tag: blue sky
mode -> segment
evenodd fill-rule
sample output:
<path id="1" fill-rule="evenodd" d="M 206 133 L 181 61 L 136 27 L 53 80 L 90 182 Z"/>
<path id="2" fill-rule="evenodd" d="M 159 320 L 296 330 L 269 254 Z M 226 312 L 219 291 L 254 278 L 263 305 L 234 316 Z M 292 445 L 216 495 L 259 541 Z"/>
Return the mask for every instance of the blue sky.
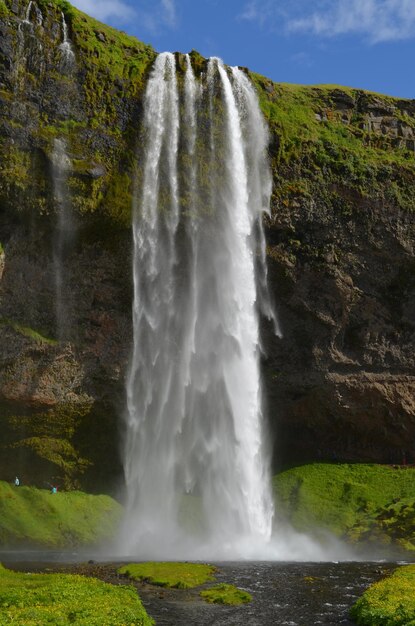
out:
<path id="1" fill-rule="evenodd" d="M 227 64 L 246 66 L 279 82 L 310 84 L 330 83 L 359 87 L 401 97 L 415 98 L 415 0 L 72 0 L 73 4 L 82 10 L 153 45 L 159 52 L 167 50 L 187 52 L 194 48 L 206 56 L 221 56 Z"/>

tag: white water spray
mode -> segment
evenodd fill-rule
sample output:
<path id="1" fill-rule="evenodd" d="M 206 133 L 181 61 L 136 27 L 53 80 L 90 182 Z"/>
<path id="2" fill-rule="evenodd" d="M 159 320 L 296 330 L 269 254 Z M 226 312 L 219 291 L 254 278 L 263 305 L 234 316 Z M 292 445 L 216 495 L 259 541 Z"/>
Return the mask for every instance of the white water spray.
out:
<path id="1" fill-rule="evenodd" d="M 74 226 L 70 208 L 70 203 L 68 199 L 67 178 L 72 168 L 72 164 L 67 152 L 67 147 L 65 141 L 61 139 L 55 139 L 52 157 L 52 171 L 57 219 L 54 241 L 53 259 L 54 263 L 55 297 L 56 333 L 60 342 L 66 338 L 69 321 L 68 312 L 68 299 L 67 278 L 65 270 L 65 262 L 72 245 L 74 233 Z"/>
<path id="2" fill-rule="evenodd" d="M 271 534 L 273 512 L 268 459 L 265 453 L 259 365 L 258 294 L 255 266 L 263 262 L 260 221 L 263 210 L 269 210 L 270 177 L 267 159 L 267 135 L 254 91 L 246 77 L 236 68 L 230 74 L 219 59 L 210 59 L 205 86 L 201 86 L 193 74 L 190 58 L 186 57 L 182 109 L 174 55 L 165 52 L 157 57 L 147 88 L 144 105 L 144 150 L 143 178 L 134 212 L 134 305 L 133 310 L 134 344 L 127 384 L 127 404 L 125 470 L 128 493 L 127 513 L 121 541 L 123 552 L 142 557 L 165 558 L 221 558 L 256 557 L 265 553 Z"/>

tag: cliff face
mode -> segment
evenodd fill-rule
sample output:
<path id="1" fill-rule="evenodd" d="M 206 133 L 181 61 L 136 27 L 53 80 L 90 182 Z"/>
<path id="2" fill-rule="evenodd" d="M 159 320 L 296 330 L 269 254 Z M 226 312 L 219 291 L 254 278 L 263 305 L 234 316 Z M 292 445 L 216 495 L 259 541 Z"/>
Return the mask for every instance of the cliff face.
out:
<path id="1" fill-rule="evenodd" d="M 152 49 L 79 13 L 64 2 L 29 4 L 13 1 L 2 10 L 0 24 L 0 270 L 1 274 L 0 367 L 1 475 L 6 478 L 14 473 L 39 483 L 57 478 L 68 487 L 82 483 L 89 488 L 110 488 L 110 481 L 121 472 L 118 450 L 120 438 L 119 426 L 124 404 L 123 383 L 128 359 L 131 334 L 130 226 L 132 173 L 136 160 L 137 131 L 144 78 L 155 56 Z M 65 24 L 71 41 L 65 49 Z"/>
<path id="2" fill-rule="evenodd" d="M 64 484 L 109 489 L 121 472 L 119 457 L 125 378 L 131 339 L 130 219 L 133 176 L 140 151 L 139 119 L 145 79 L 155 56 L 154 50 L 83 15 L 64 1 L 31 3 L 10 0 L 0 3 L 0 279 L 0 473 L 5 479 L 17 472 L 40 483 L 57 476 Z M 267 353 L 263 366 L 269 414 L 277 442 L 275 458 L 283 464 L 320 458 L 390 461 L 412 453 L 415 445 L 414 352 L 415 289 L 414 230 L 415 192 L 415 103 L 337 87 L 306 88 L 275 84 L 253 74 L 270 128 L 270 151 L 274 176 L 273 214 L 266 222 L 270 280 L 284 336 L 279 341 L 264 322 L 263 333 Z M 204 68 L 204 60 L 194 52 L 191 59 L 197 72 Z M 68 29 L 69 55 L 64 24 Z"/>
<path id="3" fill-rule="evenodd" d="M 345 88 L 320 87 L 310 88 L 275 86 L 259 78 L 264 109 L 270 120 L 272 136 L 271 145 L 275 183 L 272 215 L 268 223 L 268 235 L 271 282 L 278 304 L 284 337 L 277 345 L 273 341 L 266 367 L 266 382 L 273 415 L 277 416 L 279 458 L 293 463 L 315 458 L 391 462 L 401 462 L 405 454 L 415 460 L 415 418 L 414 338 L 415 306 L 414 253 L 415 231 L 415 101 L 404 101 Z"/>

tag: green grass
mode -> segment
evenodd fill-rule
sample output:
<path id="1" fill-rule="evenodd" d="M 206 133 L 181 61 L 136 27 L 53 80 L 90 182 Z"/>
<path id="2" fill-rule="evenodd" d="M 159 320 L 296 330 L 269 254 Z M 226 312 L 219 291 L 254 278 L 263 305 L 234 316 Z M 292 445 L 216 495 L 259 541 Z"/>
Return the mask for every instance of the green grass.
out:
<path id="1" fill-rule="evenodd" d="M 0 482 L 0 547 L 21 547 L 28 546 L 48 548 L 59 548 L 97 545 L 110 540 L 114 535 L 121 516 L 121 507 L 110 496 L 95 496 L 77 492 L 59 492 L 54 495 L 48 490 L 42 490 L 31 487 L 21 486 L 17 488 L 5 482 Z"/>
<path id="2" fill-rule="evenodd" d="M 48 624 L 66 626 L 72 624 L 87 626 L 150 626 L 155 622 L 147 615 L 135 590 L 126 586 L 113 586 L 100 581 L 79 576 L 58 574 L 25 574 L 8 571 L 0 565 L 0 623 L 4 626 L 11 624 L 19 624 L 19 626 L 44 626 Z"/>
<path id="3" fill-rule="evenodd" d="M 361 159 L 368 165 L 372 164 L 397 163 L 415 168 L 415 160 L 412 154 L 401 148 L 393 148 L 389 142 L 382 143 L 377 135 L 361 128 L 361 124 L 365 121 L 365 117 L 354 112 L 351 114 L 350 123 L 346 125 L 341 121 L 343 110 L 337 110 L 332 95 L 338 90 L 355 99 L 363 95 L 369 100 L 380 99 L 385 106 L 395 106 L 398 99 L 387 96 L 341 86 L 330 85 L 310 86 L 278 83 L 273 84 L 274 94 L 271 98 L 264 89 L 267 80 L 256 74 L 251 74 L 258 89 L 261 106 L 271 126 L 278 129 L 283 143 L 282 156 L 289 156 L 303 150 L 303 144 L 309 142 L 318 150 L 326 150 L 335 146 L 349 156 Z M 415 129 L 415 119 L 405 116 L 405 124 Z M 316 118 L 316 114 L 326 113 L 327 119 L 320 121 Z M 397 109 L 390 117 L 400 117 L 400 113 Z"/>
<path id="4" fill-rule="evenodd" d="M 148 563 L 131 564 L 121 567 L 117 572 L 123 574 L 134 580 L 145 581 L 155 585 L 168 588 L 187 589 L 197 587 L 214 579 L 213 575 L 215 571 L 215 567 L 205 564 L 201 564 L 178 562 L 146 562 Z"/>
<path id="5" fill-rule="evenodd" d="M 314 529 L 326 529 L 338 536 L 346 537 L 352 541 L 371 540 L 387 543 L 395 542 L 402 547 L 408 549 L 413 541 L 415 550 L 415 468 L 401 468 L 395 469 L 389 466 L 362 464 L 313 464 L 290 469 L 274 477 L 274 488 L 277 504 L 277 513 L 280 518 L 289 520 L 296 529 L 303 531 Z"/>
<path id="6" fill-rule="evenodd" d="M 248 603 L 252 601 L 252 597 L 249 593 L 229 584 L 220 584 L 201 592 L 200 595 L 206 601 L 210 603 L 226 605 L 239 605 Z"/>
<path id="7" fill-rule="evenodd" d="M 399 568 L 392 576 L 378 582 L 371 586 L 356 603 L 351 610 L 351 616 L 359 626 L 415 626 L 415 565 Z"/>

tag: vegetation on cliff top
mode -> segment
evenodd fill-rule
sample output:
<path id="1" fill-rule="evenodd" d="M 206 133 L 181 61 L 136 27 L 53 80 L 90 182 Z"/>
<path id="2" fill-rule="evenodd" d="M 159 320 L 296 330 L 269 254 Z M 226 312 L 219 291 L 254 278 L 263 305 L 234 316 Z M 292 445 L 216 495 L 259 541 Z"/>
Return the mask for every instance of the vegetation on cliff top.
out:
<path id="1" fill-rule="evenodd" d="M 0 546 L 9 548 L 20 547 L 63 548 L 85 546 L 96 546 L 106 541 L 113 539 L 121 516 L 121 506 L 108 496 L 95 496 L 77 492 L 59 492 L 53 495 L 50 490 L 43 490 L 24 486 L 16 487 L 0 481 Z"/>
<path id="2" fill-rule="evenodd" d="M 398 568 L 393 575 L 376 583 L 370 587 L 356 603 L 351 610 L 351 616 L 359 626 L 415 626 L 415 565 Z"/>
<path id="3" fill-rule="evenodd" d="M 67 181 L 74 211 L 83 215 L 98 212 L 120 227 L 129 226 L 131 206 L 131 182 L 125 185 L 125 175 L 134 169 L 137 135 L 137 120 L 146 75 L 156 55 L 152 47 L 126 34 L 103 24 L 81 12 L 65 0 L 40 0 L 36 2 L 44 17 L 43 27 L 38 26 L 31 14 L 32 26 L 21 28 L 12 10 L 12 0 L 6 0 L 5 11 L 0 11 L 0 19 L 7 19 L 5 34 L 5 49 L 13 51 L 6 63 L 13 68 L 13 72 L 6 70 L 0 95 L 11 109 L 4 121 L 19 138 L 14 142 L 0 136 L 0 154 L 2 162 L 0 169 L 0 200 L 7 204 L 15 202 L 17 196 L 23 211 L 31 210 L 39 216 L 54 212 L 53 186 L 49 178 L 45 158 L 50 162 L 55 138 L 64 139 L 71 157 L 72 169 Z M 61 37 L 57 24 L 61 25 L 61 11 L 64 15 L 75 55 L 73 67 L 63 65 L 59 45 Z M 12 103 L 17 97 L 23 107 L 17 115 Z M 19 6 L 20 21 L 25 15 L 26 7 Z M 30 111 L 30 120 L 25 120 L 25 104 Z M 42 48 L 36 49 L 37 41 Z"/>
<path id="4" fill-rule="evenodd" d="M 415 211 L 415 106 L 413 102 L 360 90 L 329 85 L 305 86 L 273 83 L 262 76 L 251 74 L 258 91 L 261 106 L 273 136 L 277 138 L 277 145 L 272 146 L 274 185 L 274 208 L 281 202 L 288 206 L 300 199 L 318 197 L 320 202 L 329 202 L 335 207 L 342 203 L 344 212 L 350 211 L 350 191 L 362 199 L 369 198 L 394 204 L 405 210 Z"/>
<path id="5" fill-rule="evenodd" d="M 355 544 L 366 542 L 391 548 L 398 551 L 415 550 L 415 468 L 395 468 L 387 466 L 358 464 L 354 465 L 313 464 L 290 469 L 274 477 L 274 489 L 277 502 L 277 515 L 282 519 L 287 519 L 298 531 L 329 531 Z"/>
<path id="6" fill-rule="evenodd" d="M 343 190 L 352 190 L 361 196 L 391 202 L 409 211 L 415 208 L 415 109 L 410 102 L 354 89 L 332 86 L 307 87 L 275 83 L 252 72 L 263 111 L 269 123 L 272 136 L 271 146 L 274 174 L 274 207 L 280 202 L 289 205 L 299 199 L 315 197 L 334 203 L 340 197 L 345 212 L 350 202 Z M 146 78 L 156 54 L 153 48 L 84 14 L 65 0 L 38 0 L 37 4 L 48 18 L 47 25 L 60 20 L 60 10 L 65 14 L 76 57 L 76 70 L 62 74 L 57 67 L 48 71 L 57 91 L 68 94 L 73 111 L 58 106 L 40 113 L 35 132 L 37 141 L 50 151 L 52 138 L 64 137 L 76 157 L 72 161 L 73 170 L 67 181 L 75 210 L 81 214 L 99 212 L 118 225 L 128 226 L 130 217 L 132 186 L 130 181 L 136 159 L 137 121 Z M 28 203 L 36 202 L 38 212 L 45 212 L 47 199 L 41 178 L 42 164 L 21 150 L 18 142 L 6 148 L 10 154 L 3 165 L 8 180 L 0 184 L 16 193 L 27 192 Z M 20 59 L 17 64 L 21 84 L 28 83 L 32 93 L 36 84 L 41 88 L 43 79 L 41 69 L 24 66 Z M 35 34 L 42 43 L 44 51 L 56 60 L 56 42 L 35 28 Z M 205 60 L 193 50 L 192 57 L 197 75 L 205 67 Z M 102 176 L 89 176 L 96 163 L 103 167 Z M 8 14 L 12 0 L 6 0 L 5 8 Z"/>
<path id="7" fill-rule="evenodd" d="M 64 574 L 34 574 L 20 573 L 7 570 L 0 565 L 0 620 L 2 625 L 15 624 L 22 626 L 43 626 L 47 624 L 59 624 L 65 626 L 73 623 L 88 626 L 117 626 L 124 624 L 135 626 L 150 626 L 155 623 L 147 614 L 134 588 L 127 586 L 114 586 L 94 579 L 81 576 Z"/>

